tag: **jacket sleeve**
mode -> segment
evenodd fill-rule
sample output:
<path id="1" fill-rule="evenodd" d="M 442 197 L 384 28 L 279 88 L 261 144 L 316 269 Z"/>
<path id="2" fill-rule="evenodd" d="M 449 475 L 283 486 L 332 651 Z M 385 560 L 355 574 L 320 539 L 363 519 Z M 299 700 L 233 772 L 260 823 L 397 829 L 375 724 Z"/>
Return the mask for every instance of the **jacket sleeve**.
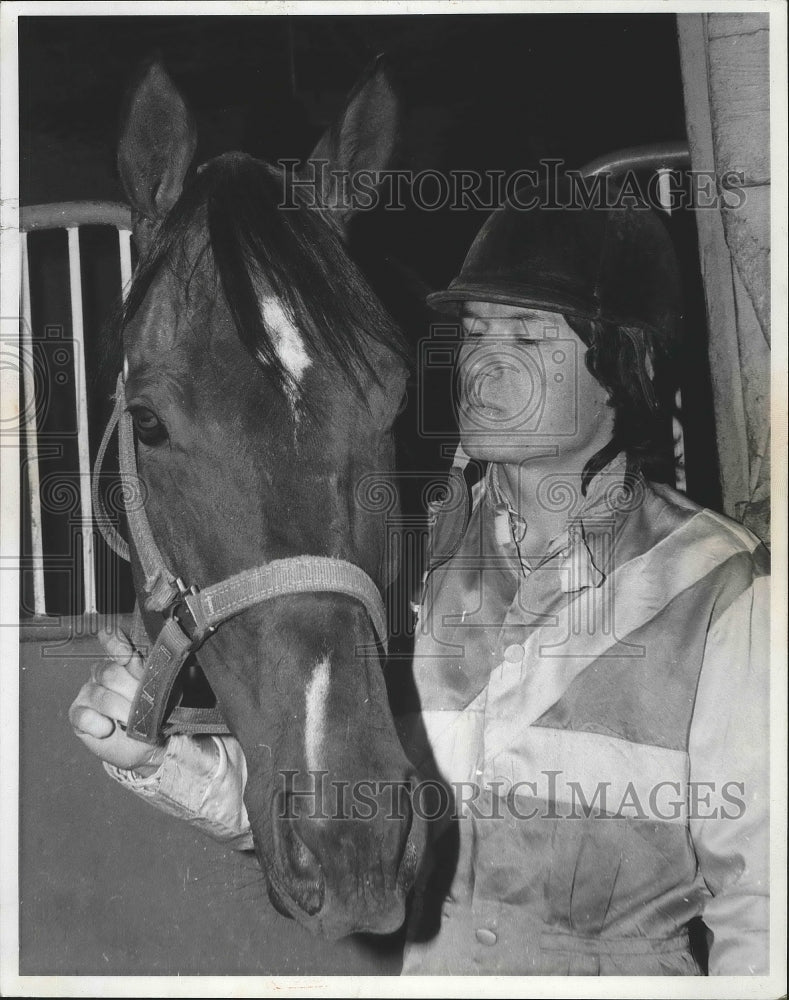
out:
<path id="1" fill-rule="evenodd" d="M 105 763 L 107 773 L 126 788 L 164 812 L 187 821 L 213 838 L 238 850 L 247 850 L 253 847 L 251 832 L 243 797 L 247 774 L 244 755 L 238 742 L 233 737 L 176 735 L 169 738 L 165 758 L 157 771 L 145 778 Z"/>
<path id="2" fill-rule="evenodd" d="M 757 578 L 717 619 L 708 635 L 690 734 L 690 830 L 701 874 L 710 894 L 702 917 L 710 933 L 709 970 L 710 975 L 768 974 L 769 968 L 769 594 L 768 577 Z"/>

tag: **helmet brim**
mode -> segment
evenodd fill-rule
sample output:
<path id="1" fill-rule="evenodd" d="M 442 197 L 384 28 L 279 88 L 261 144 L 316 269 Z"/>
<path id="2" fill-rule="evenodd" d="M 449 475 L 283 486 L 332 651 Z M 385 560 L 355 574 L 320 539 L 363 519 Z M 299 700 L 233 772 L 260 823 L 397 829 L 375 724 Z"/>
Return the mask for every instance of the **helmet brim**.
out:
<path id="1" fill-rule="evenodd" d="M 596 307 L 571 296 L 559 296 L 556 292 L 521 286 L 508 287 L 504 285 L 494 288 L 487 284 L 457 283 L 444 290 L 432 293 L 426 299 L 428 305 L 439 312 L 455 315 L 459 314 L 464 302 L 475 301 L 516 306 L 580 318 L 591 319 L 599 318 L 599 312 Z"/>
<path id="2" fill-rule="evenodd" d="M 435 311 L 449 315 L 459 316 L 464 302 L 474 301 L 516 306 L 557 314 L 568 318 L 601 321 L 614 325 L 649 331 L 656 336 L 665 338 L 665 334 L 640 318 L 629 316 L 607 315 L 598 308 L 571 296 L 562 296 L 535 288 L 500 286 L 494 289 L 485 284 L 457 283 L 444 290 L 427 295 L 426 302 Z M 679 321 L 683 318 L 680 312 Z"/>

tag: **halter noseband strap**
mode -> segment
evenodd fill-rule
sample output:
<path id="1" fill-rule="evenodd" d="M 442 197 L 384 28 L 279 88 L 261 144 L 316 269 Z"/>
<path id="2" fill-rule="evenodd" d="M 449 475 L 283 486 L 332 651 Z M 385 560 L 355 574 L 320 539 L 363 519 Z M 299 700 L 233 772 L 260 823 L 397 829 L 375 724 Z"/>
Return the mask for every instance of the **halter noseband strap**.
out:
<path id="1" fill-rule="evenodd" d="M 145 663 L 146 672 L 137 693 L 128 721 L 127 734 L 150 744 L 175 731 L 202 732 L 227 731 L 215 711 L 182 710 L 183 725 L 165 727 L 164 716 L 173 685 L 187 658 L 224 622 L 252 606 L 279 596 L 316 592 L 335 592 L 357 599 L 368 612 L 382 647 L 386 648 L 386 616 L 380 593 L 371 578 L 356 564 L 330 557 L 304 556 L 280 559 L 240 573 L 203 589 L 188 587 L 168 569 L 156 544 L 144 508 L 137 469 L 131 416 L 126 412 L 123 374 L 118 377 L 115 408 L 104 434 L 94 470 L 93 497 L 97 523 L 108 544 L 125 559 L 129 559 L 129 547 L 115 529 L 105 511 L 98 492 L 99 474 L 113 430 L 119 425 L 120 471 L 125 509 L 134 546 L 145 574 L 146 608 L 163 612 L 168 616 Z"/>

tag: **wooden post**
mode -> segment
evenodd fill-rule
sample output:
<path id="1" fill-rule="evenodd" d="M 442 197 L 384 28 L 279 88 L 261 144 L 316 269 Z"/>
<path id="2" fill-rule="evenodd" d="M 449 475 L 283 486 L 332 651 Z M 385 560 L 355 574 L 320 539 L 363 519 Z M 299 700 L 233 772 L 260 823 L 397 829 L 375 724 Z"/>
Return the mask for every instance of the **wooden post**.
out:
<path id="1" fill-rule="evenodd" d="M 711 208 L 700 208 L 695 212 L 707 312 L 709 336 L 708 349 L 712 379 L 712 387 L 724 511 L 734 517 L 737 501 L 746 496 L 749 473 L 746 429 L 735 320 L 735 308 L 730 270 L 731 266 L 719 211 Z M 678 27 L 687 123 L 693 168 L 699 171 L 715 172 L 707 70 L 706 31 L 703 14 L 678 15 Z"/>
<path id="2" fill-rule="evenodd" d="M 46 615 L 45 591 L 38 449 L 37 404 L 35 389 L 35 373 L 30 290 L 30 283 L 27 232 L 21 234 L 21 256 L 22 276 L 21 299 L 21 356 L 20 360 L 23 377 L 24 403 L 23 415 L 26 453 L 26 468 L 29 497 L 31 533 L 31 552 L 33 567 L 33 609 L 36 617 Z"/>
<path id="3" fill-rule="evenodd" d="M 72 335 L 75 345 L 74 365 L 77 403 L 79 474 L 80 486 L 81 524 L 84 594 L 84 614 L 93 614 L 97 613 L 94 555 L 94 534 L 91 491 L 91 475 L 87 399 L 86 361 L 84 339 L 79 231 L 77 227 L 67 227 L 68 241 L 72 326 Z"/>

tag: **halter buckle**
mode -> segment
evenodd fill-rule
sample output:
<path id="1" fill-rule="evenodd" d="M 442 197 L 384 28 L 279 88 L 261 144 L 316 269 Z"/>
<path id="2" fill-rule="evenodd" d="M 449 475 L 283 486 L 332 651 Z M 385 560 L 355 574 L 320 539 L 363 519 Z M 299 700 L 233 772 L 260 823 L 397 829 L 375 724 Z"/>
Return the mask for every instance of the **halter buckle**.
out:
<path id="1" fill-rule="evenodd" d="M 189 642 L 193 650 L 199 647 L 209 635 L 216 631 L 215 627 L 205 623 L 198 597 L 199 589 L 195 584 L 187 588 L 180 576 L 175 581 L 183 600 L 175 603 L 169 608 L 169 618 L 175 622 Z"/>

